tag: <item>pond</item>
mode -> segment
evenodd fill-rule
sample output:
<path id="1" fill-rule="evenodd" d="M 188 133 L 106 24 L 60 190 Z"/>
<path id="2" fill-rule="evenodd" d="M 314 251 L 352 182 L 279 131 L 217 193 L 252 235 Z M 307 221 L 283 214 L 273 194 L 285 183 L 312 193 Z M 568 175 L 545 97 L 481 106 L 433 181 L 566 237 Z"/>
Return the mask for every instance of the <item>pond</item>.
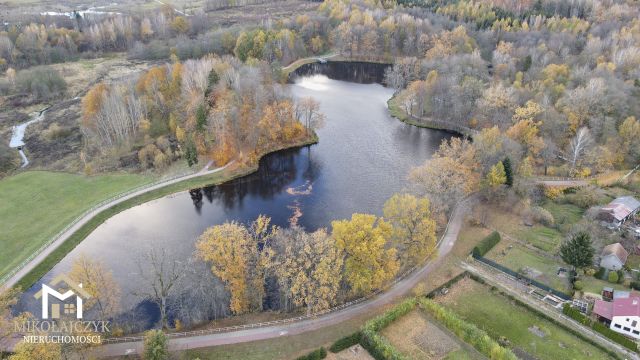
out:
<path id="1" fill-rule="evenodd" d="M 47 282 L 57 274 L 68 271 L 74 259 L 82 254 L 104 262 L 120 285 L 122 296 L 121 305 L 128 319 L 148 328 L 157 318 L 157 310 L 134 293 L 146 285 L 140 271 L 149 266 L 145 261 L 144 253 L 163 249 L 169 258 L 188 264 L 188 274 L 176 296 L 173 314 L 188 322 L 204 321 L 227 314 L 228 295 L 203 263 L 188 260 L 193 254 L 197 237 L 208 227 L 230 220 L 246 223 L 252 221 L 260 214 L 269 215 L 275 225 L 286 226 L 294 215 L 299 225 L 309 230 L 330 226 L 332 220 L 350 217 L 355 212 L 381 214 L 383 204 L 391 195 L 407 186 L 407 175 L 411 167 L 421 164 L 433 154 L 443 140 L 452 136 L 446 132 L 409 126 L 388 115 L 386 103 L 394 91 L 376 83 L 365 84 L 331 79 L 321 74 L 311 74 L 307 71 L 287 86 L 294 97 L 313 97 L 318 101 L 326 118 L 325 125 L 317 131 L 320 143 L 302 148 L 280 151 L 262 158 L 257 173 L 217 186 L 178 193 L 131 208 L 109 219 L 100 226 L 48 273 L 41 281 Z M 39 303 L 31 295 L 41 287 L 39 283 L 21 299 L 21 308 L 39 313 Z"/>

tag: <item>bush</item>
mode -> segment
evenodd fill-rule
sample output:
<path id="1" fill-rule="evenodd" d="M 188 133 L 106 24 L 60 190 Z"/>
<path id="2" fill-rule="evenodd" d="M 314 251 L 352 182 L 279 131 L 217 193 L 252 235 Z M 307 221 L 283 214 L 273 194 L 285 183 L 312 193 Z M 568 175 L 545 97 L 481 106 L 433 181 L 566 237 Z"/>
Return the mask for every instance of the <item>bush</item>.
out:
<path id="1" fill-rule="evenodd" d="M 296 360 L 317 360 L 324 359 L 327 355 L 327 353 L 323 346 L 322 348 L 313 351 L 306 355 L 297 358 Z"/>
<path id="2" fill-rule="evenodd" d="M 611 283 L 617 283 L 619 279 L 619 277 L 618 273 L 614 271 L 610 271 L 608 277 L 608 281 Z"/>
<path id="3" fill-rule="evenodd" d="M 500 360 L 504 359 L 513 360 L 517 359 L 514 353 L 509 349 L 503 347 L 494 340 L 484 331 L 472 324 L 467 322 L 460 318 L 453 312 L 443 307 L 431 300 L 426 298 L 420 300 L 420 306 L 437 320 L 444 325 L 464 341 L 470 344 L 480 352 L 491 359 L 496 359 Z"/>
<path id="4" fill-rule="evenodd" d="M 359 343 L 360 343 L 362 337 L 362 333 L 358 331 L 350 335 L 344 337 L 340 339 L 333 343 L 329 349 L 332 353 L 337 353 Z"/>
<path id="5" fill-rule="evenodd" d="M 630 287 L 635 290 L 640 290 L 640 282 L 636 281 L 632 281 L 630 284 Z"/>
<path id="6" fill-rule="evenodd" d="M 606 269 L 602 267 L 600 267 L 596 273 L 593 276 L 598 279 L 605 280 L 604 278 L 606 271 Z"/>
<path id="7" fill-rule="evenodd" d="M 164 360 L 169 358 L 168 343 L 166 335 L 160 330 L 150 330 L 145 333 L 144 348 L 144 360 Z"/>
<path id="8" fill-rule="evenodd" d="M 66 90 L 67 84 L 57 71 L 46 66 L 38 66 L 30 69 L 22 70 L 17 73 L 16 82 L 19 91 L 32 94 L 37 100 L 45 100 L 61 96 Z"/>
<path id="9" fill-rule="evenodd" d="M 501 238 L 499 232 L 495 231 L 489 235 L 482 240 L 473 250 L 473 254 L 477 256 L 483 256 L 493 248 L 496 244 L 500 242 Z"/>
<path id="10" fill-rule="evenodd" d="M 625 280 L 624 271 L 620 270 L 617 271 L 618 279 L 617 283 L 622 284 L 624 281 Z"/>
<path id="11" fill-rule="evenodd" d="M 584 285 L 582 281 L 578 280 L 579 281 L 575 281 L 573 285 L 574 290 L 580 291 L 581 290 L 584 288 Z"/>
<path id="12" fill-rule="evenodd" d="M 546 226 L 550 226 L 554 225 L 555 221 L 555 220 L 552 214 L 547 210 L 539 206 L 536 206 L 531 209 L 531 213 L 534 221 L 542 224 Z"/>

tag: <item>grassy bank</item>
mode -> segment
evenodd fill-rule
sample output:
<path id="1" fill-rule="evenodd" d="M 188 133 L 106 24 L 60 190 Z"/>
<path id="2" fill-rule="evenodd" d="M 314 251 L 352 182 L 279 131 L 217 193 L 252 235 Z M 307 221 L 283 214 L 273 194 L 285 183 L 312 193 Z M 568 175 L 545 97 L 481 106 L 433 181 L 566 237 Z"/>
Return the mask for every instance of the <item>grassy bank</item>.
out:
<path id="1" fill-rule="evenodd" d="M 122 202 L 102 211 L 81 227 L 43 261 L 17 283 L 23 290 L 29 288 L 43 276 L 56 264 L 101 224 L 109 218 L 127 209 L 170 194 L 203 186 L 219 184 L 257 171 L 258 163 L 251 166 L 237 166 L 212 174 L 189 179 L 147 192 Z M 260 156 L 280 150 L 308 145 L 318 142 L 318 137 L 314 134 L 298 142 L 280 146 L 264 153 Z M 37 249 L 39 245 L 29 252 L 25 252 L 23 259 Z M 74 219 L 73 215 L 68 221 L 62 223 L 61 228 Z M 65 196 L 59 196 L 60 202 L 66 202 Z M 40 244 L 49 239 L 47 236 Z M 51 191 L 56 194 L 57 189 Z"/>
<path id="2" fill-rule="evenodd" d="M 42 171 L 29 171 L 0 180 L 0 249 L 0 277 L 4 276 L 78 216 L 96 204 L 115 195 L 144 184 L 152 182 L 154 178 L 150 176 L 125 174 L 117 175 L 105 175 L 89 177 L 73 174 Z"/>
<path id="3" fill-rule="evenodd" d="M 441 125 L 434 123 L 425 123 L 417 121 L 416 119 L 408 115 L 401 107 L 398 103 L 396 95 L 393 95 L 387 102 L 389 112 L 391 116 L 407 124 L 418 127 L 446 131 L 458 135 L 465 135 L 451 128 Z"/>

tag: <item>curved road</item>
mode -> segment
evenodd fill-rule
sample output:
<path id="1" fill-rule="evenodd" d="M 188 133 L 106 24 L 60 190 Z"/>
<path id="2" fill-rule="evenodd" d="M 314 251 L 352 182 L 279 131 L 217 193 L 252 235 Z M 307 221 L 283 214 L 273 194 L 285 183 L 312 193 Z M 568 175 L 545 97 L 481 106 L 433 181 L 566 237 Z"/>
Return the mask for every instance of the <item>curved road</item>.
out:
<path id="1" fill-rule="evenodd" d="M 399 281 L 386 291 L 371 299 L 334 312 L 319 316 L 315 318 L 284 324 L 236 331 L 170 339 L 169 346 L 171 351 L 247 342 L 275 338 L 283 336 L 300 334 L 336 324 L 360 315 L 368 314 L 372 310 L 391 303 L 398 298 L 406 293 L 428 275 L 452 249 L 464 221 L 464 217 L 477 197 L 470 196 L 459 203 L 455 208 L 450 218 L 447 228 L 440 241 L 435 259 L 428 261 L 425 265 L 403 279 Z M 103 357 L 121 356 L 134 353 L 141 354 L 143 345 L 141 341 L 133 342 L 117 343 L 104 345 L 96 350 L 96 355 Z"/>

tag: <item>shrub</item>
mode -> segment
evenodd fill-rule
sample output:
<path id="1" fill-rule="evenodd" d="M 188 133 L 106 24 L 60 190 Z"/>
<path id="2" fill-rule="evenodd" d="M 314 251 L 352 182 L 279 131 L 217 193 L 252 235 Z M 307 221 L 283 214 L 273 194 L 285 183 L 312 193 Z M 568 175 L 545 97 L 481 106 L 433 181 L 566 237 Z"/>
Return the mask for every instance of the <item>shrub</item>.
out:
<path id="1" fill-rule="evenodd" d="M 327 355 L 327 353 L 323 346 L 322 348 L 313 351 L 306 355 L 298 357 L 296 360 L 317 360 L 324 359 Z"/>
<path id="2" fill-rule="evenodd" d="M 500 242 L 501 238 L 499 232 L 495 231 L 489 235 L 482 240 L 473 250 L 474 255 L 479 256 L 483 256 L 493 248 L 496 244 Z"/>
<path id="3" fill-rule="evenodd" d="M 552 214 L 547 210 L 539 206 L 536 206 L 531 209 L 531 215 L 532 213 L 533 220 L 546 226 L 550 226 L 554 225 L 555 221 L 555 220 Z"/>
<path id="4" fill-rule="evenodd" d="M 344 337 L 340 339 L 333 343 L 329 349 L 332 353 L 337 353 L 359 343 L 360 343 L 362 337 L 362 333 L 358 331 L 350 335 Z"/>
<path id="5" fill-rule="evenodd" d="M 582 281 L 578 280 L 579 281 L 575 281 L 573 285 L 573 288 L 578 291 L 582 290 L 584 287 L 584 285 Z"/>
<path id="6" fill-rule="evenodd" d="M 597 270 L 593 268 L 588 268 L 584 270 L 585 275 L 590 276 L 595 276 L 598 270 Z"/>
<path id="7" fill-rule="evenodd" d="M 606 269 L 602 267 L 600 267 L 596 273 L 593 276 L 598 279 L 604 280 L 605 272 L 606 274 Z"/>
<path id="8" fill-rule="evenodd" d="M 554 200 L 563 194 L 563 188 L 561 187 L 554 187 L 546 186 L 544 189 L 544 195 L 548 198 L 552 200 Z"/>
<path id="9" fill-rule="evenodd" d="M 619 270 L 617 272 L 618 278 L 617 283 L 621 284 L 622 283 L 623 283 L 625 279 L 624 272 L 625 271 Z"/>
<path id="10" fill-rule="evenodd" d="M 144 348 L 144 360 L 164 360 L 169 358 L 168 345 L 167 338 L 165 334 L 160 330 L 150 330 L 145 333 Z"/>
<path id="11" fill-rule="evenodd" d="M 630 284 L 630 287 L 635 290 L 640 290 L 640 282 L 636 281 L 632 281 Z"/>
<path id="12" fill-rule="evenodd" d="M 381 315 L 369 321 L 363 326 L 361 344 L 376 360 L 402 360 L 406 358 L 382 336 L 378 334 L 379 331 L 400 317 L 405 315 L 409 312 L 414 309 L 417 301 L 414 297 L 403 302 Z"/>
<path id="13" fill-rule="evenodd" d="M 30 69 L 22 70 L 17 73 L 16 82 L 19 91 L 32 94 L 36 99 L 43 100 L 54 98 L 63 95 L 66 89 L 67 85 L 65 81 L 59 73 L 55 70 L 46 66 L 38 66 Z"/>
<path id="14" fill-rule="evenodd" d="M 470 344 L 479 351 L 491 359 L 495 359 L 500 360 L 504 359 L 513 360 L 518 359 L 511 350 L 503 347 L 490 337 L 485 331 L 480 329 L 474 325 L 465 321 L 453 312 L 441 306 L 432 300 L 424 298 L 420 300 L 420 306 L 431 315 L 464 341 Z"/>
<path id="15" fill-rule="evenodd" d="M 619 279 L 619 276 L 617 272 L 613 271 L 610 271 L 608 277 L 608 281 L 611 283 L 617 283 Z"/>

